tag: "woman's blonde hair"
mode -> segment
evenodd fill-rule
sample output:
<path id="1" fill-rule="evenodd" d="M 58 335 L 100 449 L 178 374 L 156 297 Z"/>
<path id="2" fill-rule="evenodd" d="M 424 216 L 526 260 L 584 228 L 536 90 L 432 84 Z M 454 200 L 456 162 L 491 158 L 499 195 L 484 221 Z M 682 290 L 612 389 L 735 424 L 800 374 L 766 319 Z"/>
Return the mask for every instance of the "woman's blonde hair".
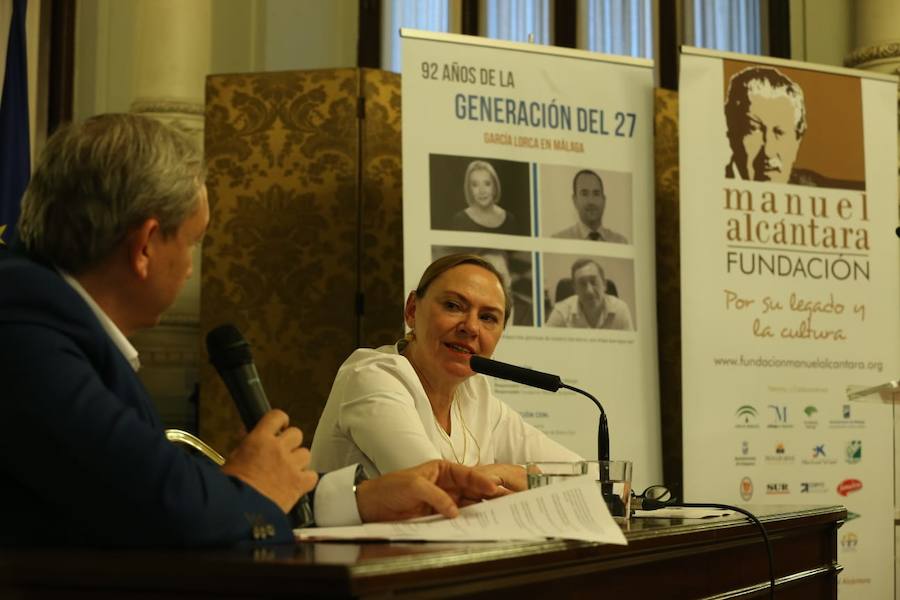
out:
<path id="1" fill-rule="evenodd" d="M 494 204 L 499 204 L 501 196 L 501 187 L 499 178 L 493 166 L 488 162 L 480 160 L 471 161 L 466 170 L 464 181 L 464 192 L 467 204 L 470 207 L 473 203 L 472 193 L 469 184 L 469 180 L 472 173 L 479 170 L 483 170 L 491 176 L 494 186 L 494 196 L 493 200 Z"/>

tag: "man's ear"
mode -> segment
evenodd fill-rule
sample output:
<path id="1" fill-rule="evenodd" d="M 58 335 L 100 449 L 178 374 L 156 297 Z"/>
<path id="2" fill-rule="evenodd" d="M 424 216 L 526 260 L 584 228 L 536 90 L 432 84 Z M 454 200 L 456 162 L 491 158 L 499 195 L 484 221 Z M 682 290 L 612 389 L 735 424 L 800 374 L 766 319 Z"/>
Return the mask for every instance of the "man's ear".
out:
<path id="1" fill-rule="evenodd" d="M 408 295 L 404 309 L 404 319 L 407 327 L 413 330 L 415 329 L 416 299 L 416 293 L 413 289 Z"/>
<path id="2" fill-rule="evenodd" d="M 161 236 L 160 225 L 157 219 L 151 218 L 143 222 L 126 237 L 126 245 L 129 268 L 143 281 L 149 277 L 151 259 L 154 254 L 154 242 Z"/>

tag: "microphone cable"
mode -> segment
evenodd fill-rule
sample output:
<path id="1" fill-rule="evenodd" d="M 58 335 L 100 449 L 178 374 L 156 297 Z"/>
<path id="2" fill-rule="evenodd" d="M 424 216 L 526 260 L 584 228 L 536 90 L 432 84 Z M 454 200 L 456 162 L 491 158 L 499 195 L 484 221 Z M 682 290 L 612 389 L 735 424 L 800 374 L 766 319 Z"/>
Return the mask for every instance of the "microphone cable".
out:
<path id="1" fill-rule="evenodd" d="M 754 514 L 747 510 L 736 506 L 716 503 L 683 503 L 672 500 L 668 501 L 663 501 L 646 498 L 642 498 L 642 510 L 653 510 L 670 507 L 699 508 L 714 508 L 722 510 L 731 510 L 739 513 L 747 517 L 758 528 L 762 535 L 765 545 L 767 553 L 770 587 L 770 598 L 774 600 L 776 587 L 773 552 L 771 541 L 764 526 L 758 518 Z"/>

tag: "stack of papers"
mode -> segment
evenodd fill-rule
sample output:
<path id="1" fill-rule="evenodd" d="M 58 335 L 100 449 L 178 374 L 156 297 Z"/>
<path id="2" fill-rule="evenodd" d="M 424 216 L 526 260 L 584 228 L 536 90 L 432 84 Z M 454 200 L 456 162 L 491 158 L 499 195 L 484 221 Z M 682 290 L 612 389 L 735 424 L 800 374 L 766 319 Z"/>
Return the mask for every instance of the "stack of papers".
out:
<path id="1" fill-rule="evenodd" d="M 544 540 L 548 538 L 558 538 L 627 545 L 623 533 L 610 514 L 596 483 L 591 476 L 569 478 L 563 482 L 512 494 L 462 508 L 458 517 L 453 519 L 435 516 L 398 522 L 362 524 L 358 526 L 298 529 L 294 532 L 297 539 L 314 541 L 331 540 L 458 541 L 462 542 L 522 540 Z"/>

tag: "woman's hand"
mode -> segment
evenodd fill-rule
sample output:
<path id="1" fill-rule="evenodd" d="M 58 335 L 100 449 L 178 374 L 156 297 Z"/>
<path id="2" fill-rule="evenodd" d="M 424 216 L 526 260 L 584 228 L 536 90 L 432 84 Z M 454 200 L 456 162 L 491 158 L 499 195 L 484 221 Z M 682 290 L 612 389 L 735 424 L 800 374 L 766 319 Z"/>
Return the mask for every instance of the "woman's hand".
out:
<path id="1" fill-rule="evenodd" d="M 499 464 L 493 464 L 479 465 L 473 468 L 475 471 L 484 475 L 491 479 L 497 485 L 512 491 L 522 491 L 527 489 L 527 475 L 523 466 L 512 464 Z"/>
<path id="2" fill-rule="evenodd" d="M 473 468 L 441 460 L 434 460 L 415 467 L 386 474 L 374 479 L 364 481 L 357 486 L 357 504 L 362 522 L 393 521 L 438 513 L 448 518 L 457 517 L 460 507 L 509 493 L 493 483 L 493 478 L 479 473 Z"/>

